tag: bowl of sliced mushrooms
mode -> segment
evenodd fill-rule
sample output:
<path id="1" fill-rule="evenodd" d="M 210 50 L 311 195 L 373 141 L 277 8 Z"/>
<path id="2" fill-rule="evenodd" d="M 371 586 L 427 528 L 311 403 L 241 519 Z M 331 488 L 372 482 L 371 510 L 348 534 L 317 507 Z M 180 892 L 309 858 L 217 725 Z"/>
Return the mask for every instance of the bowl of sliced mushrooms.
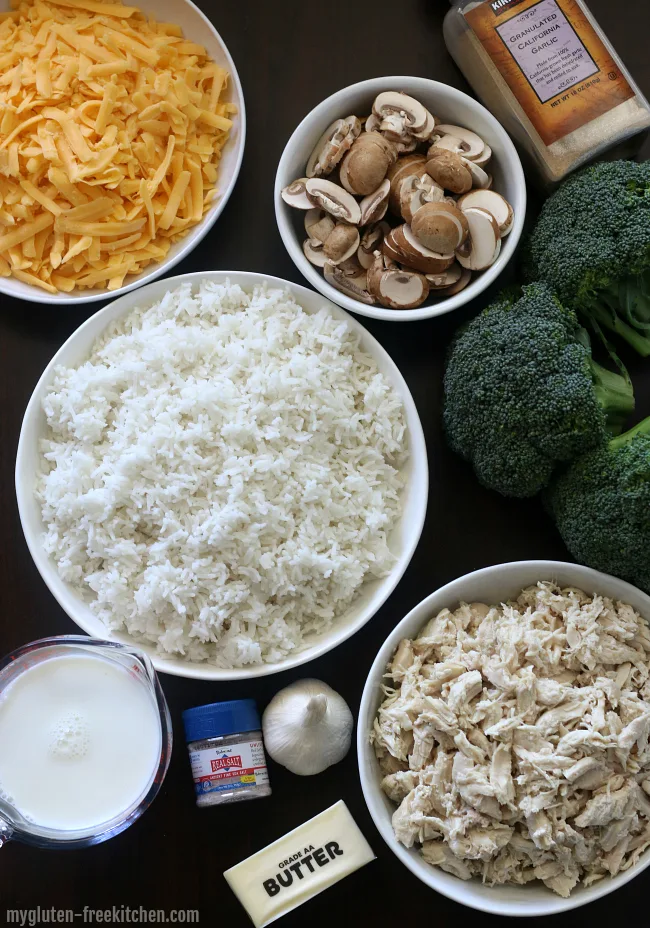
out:
<path id="1" fill-rule="evenodd" d="M 522 164 L 505 130 L 484 106 L 455 88 L 421 77 L 384 77 L 352 85 L 326 99 L 307 115 L 290 137 L 279 164 L 275 184 L 276 216 L 281 237 L 296 266 L 322 294 L 350 311 L 371 317 L 397 321 L 424 319 L 454 310 L 470 301 L 496 280 L 514 253 L 523 229 L 526 205 L 526 190 Z"/>

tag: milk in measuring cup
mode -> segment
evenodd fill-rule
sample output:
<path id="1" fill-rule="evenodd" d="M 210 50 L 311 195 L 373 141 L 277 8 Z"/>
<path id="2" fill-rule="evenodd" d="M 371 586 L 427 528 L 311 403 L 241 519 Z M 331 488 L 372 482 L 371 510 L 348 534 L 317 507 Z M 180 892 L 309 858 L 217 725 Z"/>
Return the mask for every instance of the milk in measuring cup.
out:
<path id="1" fill-rule="evenodd" d="M 5 688 L 0 697 L 0 795 L 26 818 L 37 826 L 60 830 L 84 830 L 103 824 L 128 810 L 149 787 L 158 765 L 161 749 L 160 718 L 150 692 L 122 666 L 104 657 L 78 654 L 48 658 L 30 667 Z"/>

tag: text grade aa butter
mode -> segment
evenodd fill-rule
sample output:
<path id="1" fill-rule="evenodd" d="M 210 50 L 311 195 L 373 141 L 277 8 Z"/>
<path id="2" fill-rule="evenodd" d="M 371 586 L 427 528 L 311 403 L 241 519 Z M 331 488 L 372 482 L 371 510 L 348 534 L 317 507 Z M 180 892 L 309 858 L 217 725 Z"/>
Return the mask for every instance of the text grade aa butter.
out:
<path id="1" fill-rule="evenodd" d="M 262 928 L 374 859 L 374 854 L 343 801 L 340 801 L 223 874 L 257 928 Z"/>

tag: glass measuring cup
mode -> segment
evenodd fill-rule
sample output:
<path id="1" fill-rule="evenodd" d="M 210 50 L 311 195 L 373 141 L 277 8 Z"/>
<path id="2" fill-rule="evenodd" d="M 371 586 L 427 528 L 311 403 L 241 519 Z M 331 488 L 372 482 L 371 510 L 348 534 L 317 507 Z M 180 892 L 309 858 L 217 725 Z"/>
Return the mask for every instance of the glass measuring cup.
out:
<path id="1" fill-rule="evenodd" d="M 148 784 L 135 802 L 117 816 L 89 829 L 63 830 L 40 826 L 26 819 L 14 806 L 0 798 L 0 846 L 12 839 L 40 847 L 51 848 L 78 848 L 100 843 L 118 834 L 134 822 L 150 805 L 160 789 L 169 765 L 172 747 L 172 725 L 166 700 L 153 666 L 145 654 L 125 644 L 74 635 L 40 639 L 17 649 L 0 661 L 0 694 L 22 674 L 40 662 L 54 657 L 78 655 L 100 656 L 121 666 L 149 692 L 158 711 L 161 739 L 160 758 Z"/>

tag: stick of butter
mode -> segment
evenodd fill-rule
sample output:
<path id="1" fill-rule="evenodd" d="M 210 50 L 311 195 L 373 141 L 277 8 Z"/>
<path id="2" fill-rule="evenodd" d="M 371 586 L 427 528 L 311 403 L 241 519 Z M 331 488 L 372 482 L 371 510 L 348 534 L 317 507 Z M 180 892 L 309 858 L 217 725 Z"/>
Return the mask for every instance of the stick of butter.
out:
<path id="1" fill-rule="evenodd" d="M 256 928 L 262 928 L 374 859 L 375 855 L 352 817 L 342 800 L 224 873 L 225 878 L 248 913 Z"/>

